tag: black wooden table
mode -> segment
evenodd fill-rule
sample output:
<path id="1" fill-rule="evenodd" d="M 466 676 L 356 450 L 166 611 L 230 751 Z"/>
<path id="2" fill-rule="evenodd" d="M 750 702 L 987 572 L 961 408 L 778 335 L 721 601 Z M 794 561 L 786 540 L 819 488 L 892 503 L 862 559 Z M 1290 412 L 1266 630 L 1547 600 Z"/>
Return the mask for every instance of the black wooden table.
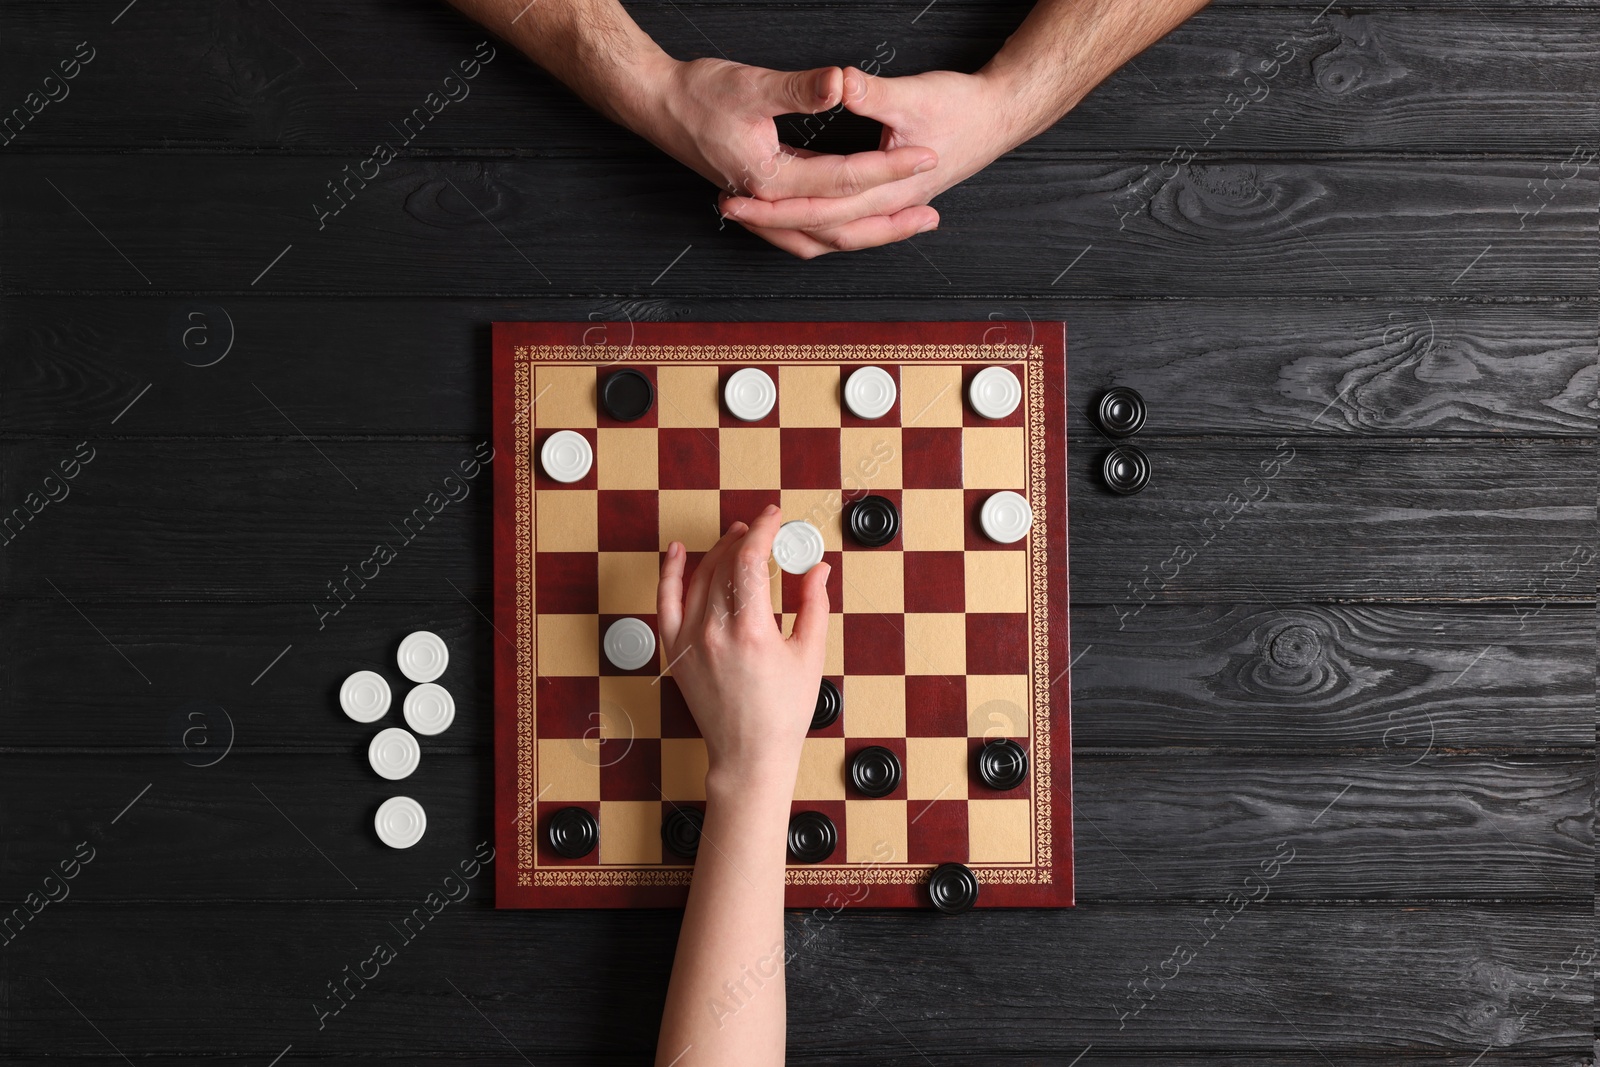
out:
<path id="1" fill-rule="evenodd" d="M 791 1059 L 802 1063 L 1531 1064 L 1593 1062 L 1597 228 L 1600 69 L 1592 4 L 1479 0 L 1325 8 L 1320 1 L 1220 2 L 1115 76 L 1058 127 L 941 199 L 943 228 L 906 245 L 801 264 L 716 221 L 704 183 L 596 117 L 504 47 L 440 113 L 406 122 L 486 35 L 441 4 L 62 0 L 0 8 L 0 108 L 60 96 L 4 128 L 0 412 L 3 422 L 3 901 L 0 1056 L 29 1063 L 642 1063 L 651 1052 L 677 927 L 673 913 L 494 913 L 487 871 L 460 902 L 441 895 L 491 829 L 488 479 L 442 510 L 335 616 L 324 598 L 488 436 L 488 323 L 495 319 L 1067 319 L 1072 397 L 1071 513 L 1079 907 L 1069 911 L 937 915 L 858 911 L 791 927 Z M 978 65 L 1027 6 L 927 0 L 867 4 L 679 2 L 632 5 L 669 51 L 790 67 L 891 55 L 885 73 Z M 385 850 L 369 831 L 383 789 L 334 697 L 345 673 L 390 660 L 398 637 L 423 626 L 449 639 L 459 718 L 406 789 L 428 802 L 429 835 L 409 853 Z M 1103 444 L 1081 408 L 1110 384 L 1134 385 L 1150 400 L 1151 488 L 1125 500 L 1097 491 L 1090 470 Z M 411 143 L 344 202 L 327 187 L 405 129 Z M 382 941 L 396 950 L 369 980 L 345 983 Z"/>

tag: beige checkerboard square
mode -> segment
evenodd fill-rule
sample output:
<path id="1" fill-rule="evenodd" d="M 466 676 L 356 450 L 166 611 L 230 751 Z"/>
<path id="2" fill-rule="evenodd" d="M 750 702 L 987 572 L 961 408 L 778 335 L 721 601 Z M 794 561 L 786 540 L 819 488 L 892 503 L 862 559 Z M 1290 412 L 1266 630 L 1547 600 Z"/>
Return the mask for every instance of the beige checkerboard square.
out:
<path id="1" fill-rule="evenodd" d="M 968 489 L 1006 489 L 1020 491 L 1025 487 L 1025 440 L 1023 427 L 968 427 L 963 430 L 963 484 Z"/>
<path id="2" fill-rule="evenodd" d="M 557 739 L 539 739 L 537 743 L 538 786 L 542 800 L 567 803 L 585 801 L 598 801 L 600 796 L 600 777 L 597 741 L 561 738 Z"/>
<path id="3" fill-rule="evenodd" d="M 778 427 L 766 428 L 734 427 L 722 429 L 719 434 L 720 480 L 723 489 L 777 489 L 781 486 L 780 433 Z"/>
<path id="4" fill-rule="evenodd" d="M 897 614 L 904 611 L 904 556 L 902 552 L 884 549 L 876 551 L 851 551 L 842 553 L 843 610 L 848 613 L 882 613 Z"/>
<path id="5" fill-rule="evenodd" d="M 836 676 L 843 675 L 843 621 L 841 613 L 835 612 L 830 614 L 825 647 L 823 674 Z M 792 612 L 786 612 L 781 615 L 780 630 L 785 636 L 792 635 L 796 615 Z"/>
<path id="6" fill-rule="evenodd" d="M 902 536 L 905 549 L 911 551 L 960 551 L 964 549 L 967 520 L 963 492 L 959 489 L 905 489 L 902 495 Z"/>
<path id="7" fill-rule="evenodd" d="M 593 366 L 543 365 L 535 368 L 535 401 L 533 405 L 534 425 L 541 428 L 578 428 L 595 427 L 597 423 L 596 370 Z"/>
<path id="8" fill-rule="evenodd" d="M 847 427 L 840 430 L 841 484 L 847 493 L 897 488 L 901 487 L 901 437 L 899 427 Z"/>
<path id="9" fill-rule="evenodd" d="M 658 485 L 658 437 L 655 428 L 600 428 L 597 432 L 597 485 L 599 489 L 656 489 Z"/>
<path id="10" fill-rule="evenodd" d="M 999 737 L 1026 738 L 1031 734 L 1027 675 L 968 675 L 967 683 L 968 735 L 972 737 L 994 738 Z"/>
<path id="11" fill-rule="evenodd" d="M 904 678 L 900 675 L 846 675 L 843 680 L 843 730 L 847 737 L 901 737 L 906 733 L 906 703 Z"/>
<path id="12" fill-rule="evenodd" d="M 779 421 L 785 427 L 823 427 L 838 426 L 841 420 L 840 393 L 840 369 L 836 366 L 795 365 L 778 367 Z"/>
<path id="13" fill-rule="evenodd" d="M 541 674 L 547 676 L 590 676 L 598 674 L 598 616 L 584 614 L 538 614 L 536 626 L 537 653 Z"/>
<path id="14" fill-rule="evenodd" d="M 780 495 L 780 505 L 784 521 L 805 520 L 818 528 L 823 535 L 825 551 L 842 551 L 842 499 L 838 490 L 822 489 L 783 489 Z"/>
<path id="15" fill-rule="evenodd" d="M 662 738 L 661 743 L 661 786 L 664 799 L 672 801 L 702 801 L 706 799 L 705 778 L 708 768 L 708 755 L 705 741 L 701 738 Z"/>
<path id="16" fill-rule="evenodd" d="M 542 552 L 592 552 L 598 549 L 597 495 L 596 490 L 560 489 L 556 490 L 534 490 L 534 513 L 535 550 Z"/>
<path id="17" fill-rule="evenodd" d="M 963 395 L 960 366 L 901 365 L 900 373 L 902 425 L 922 427 L 947 426 L 961 426 L 963 421 Z"/>
<path id="18" fill-rule="evenodd" d="M 1028 862 L 1032 855 L 1031 802 L 1026 799 L 990 799 L 968 801 L 969 862 Z"/>
<path id="19" fill-rule="evenodd" d="M 906 637 L 905 658 L 906 675 L 961 675 L 966 673 L 965 648 L 965 613 L 953 612 L 949 613 L 908 613 L 904 616 Z"/>
<path id="20" fill-rule="evenodd" d="M 683 542 L 687 551 L 700 552 L 709 550 L 721 536 L 719 495 L 716 489 L 691 489 L 687 490 L 661 490 L 658 497 L 659 548 L 664 551 L 673 539 Z"/>
<path id="21" fill-rule="evenodd" d="M 661 827 L 661 804 L 657 801 L 601 801 L 599 815 L 600 835 L 598 860 L 600 864 L 658 864 L 662 861 Z"/>
<path id="22" fill-rule="evenodd" d="M 662 365 L 657 368 L 658 420 L 660 426 L 709 428 L 717 426 L 719 421 L 719 392 L 716 366 L 688 366 Z"/>
<path id="23" fill-rule="evenodd" d="M 796 801 L 821 800 L 842 800 L 845 795 L 845 773 L 844 738 L 806 737 L 804 741 L 794 795 Z"/>
<path id="24" fill-rule="evenodd" d="M 599 690 L 599 710 L 598 734 L 602 739 L 624 741 L 637 738 L 655 738 L 660 736 L 660 686 L 654 679 L 642 677 L 601 676 L 598 680 Z"/>
<path id="25" fill-rule="evenodd" d="M 598 552 L 598 577 L 599 611 L 603 614 L 653 614 L 656 609 L 656 588 L 659 575 L 658 554 L 654 552 Z"/>
<path id="26" fill-rule="evenodd" d="M 907 837 L 908 827 L 907 802 L 903 800 L 846 800 L 845 857 L 847 863 L 906 863 L 908 858 Z"/>
<path id="27" fill-rule="evenodd" d="M 1028 610 L 1028 553 L 1021 551 L 977 551 L 965 553 L 965 607 L 967 612 L 1024 613 Z"/>
<path id="28" fill-rule="evenodd" d="M 906 772 L 907 794 L 910 800 L 943 800 L 962 799 L 968 796 L 967 784 L 970 776 L 968 742 L 966 737 L 906 737 Z"/>

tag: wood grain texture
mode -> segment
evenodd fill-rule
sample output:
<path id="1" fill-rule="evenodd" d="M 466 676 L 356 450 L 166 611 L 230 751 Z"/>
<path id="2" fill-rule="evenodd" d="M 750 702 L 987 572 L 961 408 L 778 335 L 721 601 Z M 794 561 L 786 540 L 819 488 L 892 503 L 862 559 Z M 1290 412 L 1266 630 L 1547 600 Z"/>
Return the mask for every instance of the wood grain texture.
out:
<path id="1" fill-rule="evenodd" d="M 1588 916 L 1550 907 L 1274 905 L 1270 902 L 1240 911 L 1122 1031 L 1128 983 L 1158 970 L 1179 943 L 1200 944 L 1211 905 L 1183 905 L 973 914 L 958 925 L 917 913 L 842 911 L 816 933 L 790 918 L 789 996 L 808 1018 L 789 1035 L 794 1055 L 932 1050 L 1071 1058 L 1092 1042 L 1104 1049 L 1305 1051 L 1425 1054 L 1506 1047 L 1532 1053 L 1583 1052 L 1591 1040 L 1588 980 L 1546 988 L 1541 982 L 1592 935 Z M 105 1033 L 141 1055 L 234 1049 L 265 1060 L 293 1042 L 297 1055 L 500 1053 L 506 1041 L 535 1055 L 545 1049 L 643 1056 L 653 1045 L 677 921 L 671 912 L 496 914 L 480 904 L 448 905 L 404 942 L 396 928 L 452 868 L 412 868 L 395 904 L 133 906 L 67 901 L 8 946 L 8 1046 L 19 1057 L 104 1054 L 104 1043 L 63 998 L 64 993 Z M 316 1001 L 334 1004 L 327 985 L 362 964 L 378 941 L 389 941 L 397 957 L 319 1031 Z M 37 976 L 61 973 L 61 960 L 92 953 L 96 961 L 53 990 Z M 552 981 L 552 969 L 562 958 L 586 961 Z M 116 862 L 110 842 L 96 864 Z"/>
<path id="2" fill-rule="evenodd" d="M 1073 543 L 1072 592 L 1080 602 L 1115 603 L 1126 614 L 1147 603 L 1315 599 L 1513 598 L 1534 606 L 1548 598 L 1539 587 L 1552 567 L 1593 541 L 1595 449 L 1579 440 L 1548 442 L 1335 442 L 1298 440 L 1280 442 L 1197 442 L 1161 448 L 1147 441 L 1155 471 L 1150 487 L 1135 497 L 1117 497 L 1095 487 L 1096 449 L 1068 452 Z M 368 593 L 453 601 L 448 582 L 479 602 L 486 594 L 489 535 L 483 476 L 461 501 L 416 515 L 475 449 L 467 443 L 307 440 L 286 434 L 281 440 L 247 439 L 216 448 L 179 440 L 101 439 L 62 503 L 47 505 L 0 553 L 7 595 L 83 599 L 301 599 L 310 625 L 320 598 L 336 607 L 328 582 L 343 582 L 383 541 L 400 556 L 373 579 Z M 74 452 L 77 442 L 63 438 L 15 442 L 0 450 L 20 495 Z M 293 400 L 272 397 L 292 431 Z M 1590 599 L 1570 589 L 1563 600 Z"/>
<path id="3" fill-rule="evenodd" d="M 1072 613 L 1074 741 L 1079 754 L 1340 756 L 1389 768 L 1455 755 L 1574 754 L 1593 746 L 1595 616 L 1592 605 L 1559 603 L 1341 606 L 1304 603 L 1152 606 L 1119 630 L 1113 610 L 1080 597 Z M 489 745 L 491 649 L 501 640 L 483 614 L 491 609 L 436 580 L 431 597 L 403 601 L 374 586 L 319 630 L 311 603 L 96 599 L 77 602 L 84 615 L 60 598 L 16 601 L 3 620 L 5 752 L 160 752 L 204 764 L 229 738 L 240 752 L 350 752 L 353 725 L 337 710 L 337 685 L 355 669 L 377 669 L 400 695 L 407 686 L 393 666 L 400 636 L 424 626 L 444 637 L 453 653 L 446 683 L 458 704 L 458 721 L 433 747 L 484 753 Z M 1562 592 L 1565 575 L 1553 570 L 1548 596 Z"/>
<path id="4" fill-rule="evenodd" d="M 1560 901 L 1587 908 L 1592 897 L 1591 754 L 1553 757 L 1430 757 L 1412 765 L 1399 758 L 1218 756 L 1110 758 L 1078 755 L 1073 782 L 1079 905 L 1224 899 L 1282 845 L 1294 856 L 1260 893 L 1268 901 Z M 401 889 L 420 873 L 448 867 L 493 831 L 489 751 L 463 752 L 459 736 L 423 737 L 420 768 L 402 783 L 383 782 L 367 766 L 365 747 L 379 726 L 400 723 L 398 711 L 378 725 L 343 724 L 344 743 L 315 756 L 273 749 L 276 740 L 292 748 L 300 720 L 327 709 L 290 699 L 272 722 L 236 717 L 237 749 L 224 752 L 220 718 L 186 720 L 212 731 L 215 753 L 196 745 L 156 755 L 37 754 L 10 758 L 0 794 L 7 865 L 0 875 L 0 900 L 19 900 L 79 840 L 104 846 L 108 863 L 74 885 L 74 899 L 86 902 L 359 901 L 405 898 Z M 428 812 L 427 836 L 403 853 L 380 845 L 371 827 L 379 803 L 395 793 L 415 797 Z M 472 890 L 473 898 L 492 902 L 493 887 L 486 878 Z M 459 716 L 487 719 L 487 709 L 468 707 Z M 51 787 L 69 778 L 80 783 L 69 794 Z"/>
<path id="5" fill-rule="evenodd" d="M 848 315 L 863 322 L 926 318 L 1068 322 L 1070 431 L 1076 438 L 1096 438 L 1088 412 L 1098 392 L 1115 384 L 1138 388 L 1150 404 L 1146 435 L 1595 436 L 1597 432 L 1596 304 L 1591 301 L 1492 303 L 1218 299 L 1182 300 L 952 300 L 933 305 L 907 300 L 823 301 L 686 298 L 665 300 L 533 299 L 515 301 L 257 298 L 12 297 L 0 322 L 0 345 L 11 355 L 0 367 L 0 427 L 8 434 L 116 432 L 120 434 L 280 434 L 286 425 L 251 386 L 293 402 L 295 425 L 312 434 L 488 435 L 487 331 L 490 321 L 572 320 L 616 323 L 592 333 L 612 358 L 626 358 L 633 323 L 653 321 L 802 321 Z M 120 419 L 129 402 L 148 384 L 152 390 Z M 384 372 L 365 371 L 369 352 Z"/>
<path id="6" fill-rule="evenodd" d="M 1490 34 L 1480 4 L 1455 9 L 1331 11 L 1287 7 L 1205 11 L 1108 81 L 1027 151 L 1082 153 L 1133 152 L 1162 159 L 1176 145 L 1226 151 L 1372 150 L 1564 153 L 1594 140 L 1597 53 L 1587 11 L 1495 12 Z M 17 102 L 87 37 L 97 52 L 60 106 L 48 105 L 9 150 L 63 147 L 159 146 L 166 150 L 366 151 L 391 133 L 487 35 L 441 2 L 391 5 L 369 0 L 330 11 L 306 4 L 229 3 L 198 10 L 147 4 L 109 28 L 99 7 L 81 1 L 44 6 L 11 5 L 0 20 L 5 59 L 0 98 Z M 634 4 L 634 15 L 668 52 L 684 59 L 722 55 L 778 70 L 878 61 L 887 75 L 981 67 L 1024 17 L 1028 3 L 941 3 L 928 10 L 924 1 L 868 5 Z M 456 96 L 409 146 L 422 152 L 645 155 L 649 146 L 606 122 L 504 45 L 493 62 L 471 81 L 453 83 Z M 787 119 L 784 132 L 797 145 L 842 134 L 853 141 L 873 138 L 874 125 L 836 117 L 823 126 Z"/>
<path id="7" fill-rule="evenodd" d="M 1185 167 L 1169 180 L 1147 183 L 1144 165 L 1006 159 L 941 198 L 942 228 L 911 243 L 804 263 L 777 254 L 735 226 L 723 226 L 700 179 L 640 163 L 570 159 L 493 162 L 394 161 L 346 203 L 326 190 L 342 166 L 331 159 L 40 155 L 14 159 L 0 186 L 13 211 L 1 263 L 8 292 L 232 292 L 467 295 L 645 293 L 665 297 L 708 293 L 923 297 L 993 294 L 1278 296 L 1594 296 L 1593 205 L 1600 191 L 1594 172 L 1573 177 L 1537 214 L 1519 206 L 1543 165 L 1530 160 L 1228 161 Z M 1094 250 L 1062 276 L 1087 245 Z"/>

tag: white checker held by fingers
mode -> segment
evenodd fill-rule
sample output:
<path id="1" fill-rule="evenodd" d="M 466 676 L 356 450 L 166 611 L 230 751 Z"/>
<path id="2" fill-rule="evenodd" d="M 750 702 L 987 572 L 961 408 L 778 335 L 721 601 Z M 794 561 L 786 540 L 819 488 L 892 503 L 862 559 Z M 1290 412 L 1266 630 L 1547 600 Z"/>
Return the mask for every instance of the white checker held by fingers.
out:
<path id="1" fill-rule="evenodd" d="M 1012 543 L 1020 540 L 1028 534 L 1033 522 L 1033 513 L 1027 500 L 1019 494 L 1011 491 L 999 491 L 988 497 L 980 509 L 980 523 L 984 532 L 990 539 L 999 543 Z"/>
<path id="2" fill-rule="evenodd" d="M 550 435 L 542 446 L 540 454 L 542 466 L 551 478 L 561 483 L 573 483 L 582 480 L 589 472 L 593 464 L 593 451 L 587 439 L 581 434 L 571 430 L 560 430 Z"/>
<path id="3" fill-rule="evenodd" d="M 783 571 L 792 574 L 803 575 L 823 560 L 825 546 L 822 532 L 816 527 L 803 519 L 783 523 L 773 541 L 773 557 Z"/>
<path id="4" fill-rule="evenodd" d="M 440 677 L 448 665 L 449 657 L 447 646 L 441 638 L 429 631 L 416 631 L 402 640 L 397 653 L 398 667 L 404 676 L 414 682 L 431 682 Z"/>
<path id="5" fill-rule="evenodd" d="M 379 807 L 374 820 L 375 831 L 382 842 L 392 848 L 400 849 L 409 848 L 418 842 L 426 832 L 427 821 L 424 809 L 416 800 L 405 796 L 396 796 L 387 800 Z"/>
<path id="6" fill-rule="evenodd" d="M 725 385 L 724 397 L 727 408 L 735 417 L 745 421 L 758 421 L 766 417 L 775 405 L 777 396 L 776 386 L 769 375 L 757 368 L 743 368 L 730 376 Z"/>
<path id="7" fill-rule="evenodd" d="M 388 780 L 399 780 L 407 777 L 414 772 L 420 761 L 420 749 L 414 736 L 404 729 L 397 727 L 392 727 L 381 731 L 373 737 L 368 750 L 369 762 L 375 772 Z"/>
<path id="8" fill-rule="evenodd" d="M 445 688 L 435 683 L 422 683 L 413 688 L 406 696 L 403 705 L 403 712 L 406 723 L 417 735 L 432 736 L 444 732 L 453 722 L 455 715 L 455 704 L 452 696 Z"/>
<path id="9" fill-rule="evenodd" d="M 603 647 L 608 660 L 616 667 L 623 670 L 635 670 L 648 664 L 656 652 L 656 638 L 650 626 L 638 618 L 628 617 L 612 622 L 603 639 Z"/>
<path id="10" fill-rule="evenodd" d="M 382 718 L 388 712 L 392 697 L 389 685 L 382 676 L 372 671 L 363 670 L 351 674 L 341 686 L 339 696 L 341 708 L 348 717 L 356 722 L 369 723 Z"/>
<path id="11" fill-rule="evenodd" d="M 1014 412 L 1021 400 L 1023 390 L 1016 376 L 1009 368 L 993 366 L 979 371 L 973 378 L 969 386 L 969 400 L 974 410 L 981 416 L 988 419 L 1005 418 Z"/>
<path id="12" fill-rule="evenodd" d="M 875 366 L 866 366 L 855 370 L 845 382 L 843 391 L 846 405 L 853 414 L 862 419 L 871 420 L 881 418 L 891 410 L 896 400 L 897 388 L 894 379 L 887 371 Z"/>

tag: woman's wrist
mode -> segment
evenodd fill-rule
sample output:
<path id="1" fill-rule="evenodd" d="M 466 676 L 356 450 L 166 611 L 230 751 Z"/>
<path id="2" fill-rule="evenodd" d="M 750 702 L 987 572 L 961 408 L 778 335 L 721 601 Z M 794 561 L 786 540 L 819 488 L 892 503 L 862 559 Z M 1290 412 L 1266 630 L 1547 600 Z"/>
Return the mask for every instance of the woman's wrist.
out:
<path id="1" fill-rule="evenodd" d="M 722 766 L 714 764 L 706 771 L 705 786 L 708 805 L 723 802 L 735 803 L 742 807 L 764 806 L 786 810 L 793 796 L 798 769 L 798 757 L 794 759 L 781 758 L 760 762 L 744 761 L 738 764 Z"/>

